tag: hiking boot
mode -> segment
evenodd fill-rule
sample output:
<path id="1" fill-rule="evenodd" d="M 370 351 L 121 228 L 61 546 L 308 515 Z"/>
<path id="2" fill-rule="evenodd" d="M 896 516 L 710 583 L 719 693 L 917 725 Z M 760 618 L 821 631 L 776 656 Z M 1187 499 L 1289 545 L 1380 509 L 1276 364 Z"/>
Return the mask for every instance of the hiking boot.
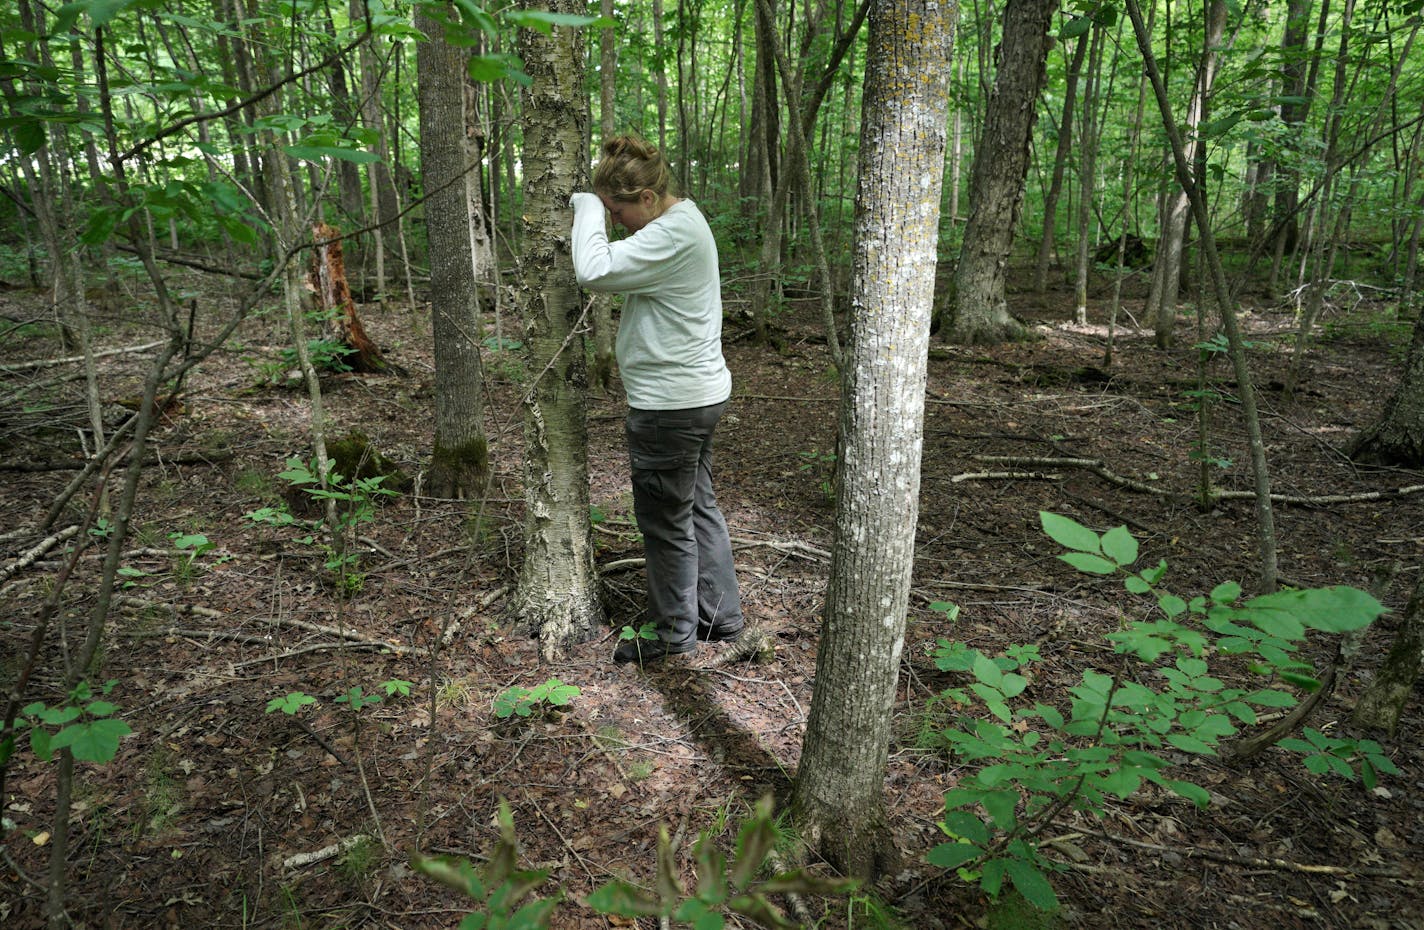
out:
<path id="1" fill-rule="evenodd" d="M 695 641 L 683 644 L 672 644 L 660 639 L 648 640 L 639 638 L 622 641 L 616 648 L 613 657 L 614 662 L 619 664 L 637 661 L 643 664 L 660 660 L 670 655 L 684 654 L 694 651 L 696 647 Z"/>
<path id="2" fill-rule="evenodd" d="M 744 624 L 733 628 L 724 628 L 712 627 L 702 639 L 708 642 L 729 642 L 737 640 L 747 630 Z"/>

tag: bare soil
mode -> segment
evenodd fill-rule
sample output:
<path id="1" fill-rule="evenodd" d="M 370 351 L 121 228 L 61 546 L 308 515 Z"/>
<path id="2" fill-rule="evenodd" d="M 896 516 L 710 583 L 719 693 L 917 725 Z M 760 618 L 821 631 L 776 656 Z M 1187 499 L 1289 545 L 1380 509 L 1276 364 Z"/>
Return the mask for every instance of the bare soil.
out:
<path id="1" fill-rule="evenodd" d="M 718 434 L 718 493 L 734 534 L 746 613 L 774 635 L 775 659 L 765 664 L 682 663 L 649 671 L 610 663 L 617 632 L 642 610 L 640 555 L 627 484 L 620 391 L 591 398 L 589 461 L 610 628 L 551 667 L 501 612 L 521 561 L 520 367 L 512 354 L 490 354 L 489 428 L 496 480 L 485 504 L 401 493 L 358 530 L 360 588 L 344 600 L 299 530 L 256 524 L 243 515 L 283 500 L 285 460 L 309 448 L 306 393 L 270 384 L 285 327 L 272 317 L 244 323 L 241 337 L 198 371 L 157 433 L 158 460 L 145 473 L 127 565 L 143 572 L 108 619 L 102 673 L 133 732 L 110 765 L 80 764 L 69 863 L 69 914 L 83 927 L 453 928 L 469 908 L 454 894 L 413 873 L 405 858 L 423 824 L 425 849 L 480 859 L 493 845 L 500 800 L 512 808 L 524 865 L 547 869 L 566 897 L 552 923 L 561 929 L 636 925 L 596 915 L 580 898 L 616 875 L 651 884 L 659 825 L 681 840 L 682 880 L 692 883 L 694 839 L 708 833 L 729 850 L 751 805 L 766 792 L 784 798 L 794 773 L 811 696 L 833 518 L 830 482 L 838 397 L 813 309 L 778 319 L 784 349 L 757 347 L 736 322 L 725 333 L 737 393 Z M 944 792 L 962 775 L 962 764 L 933 745 L 926 700 L 958 682 L 928 656 L 938 638 L 960 639 L 991 655 L 1030 641 L 1042 650 L 1030 694 L 1059 701 L 1086 668 L 1112 665 L 1104 635 L 1141 611 L 1115 582 L 1074 573 L 1038 529 L 1038 511 L 1061 512 L 1100 530 L 1126 523 L 1140 539 L 1144 559 L 1169 561 L 1168 586 L 1189 597 L 1227 580 L 1253 581 L 1256 549 L 1252 504 L 1238 499 L 1205 512 L 1193 504 L 1197 333 L 1184 312 L 1177 348 L 1162 352 L 1123 315 L 1112 367 L 1103 365 L 1106 319 L 1071 327 L 1068 292 L 1012 300 L 1040 339 L 990 348 L 935 347 L 930 365 L 919 536 L 909 630 L 885 794 L 901 867 L 873 890 L 907 928 L 1054 926 L 1020 910 L 993 909 L 977 889 L 926 864 Z M 1110 805 L 1105 817 L 1063 816 L 1045 837 L 1063 907 L 1055 925 L 1079 928 L 1424 928 L 1424 722 L 1417 688 L 1397 735 L 1381 739 L 1400 772 L 1369 792 L 1357 782 L 1308 774 L 1296 756 L 1274 749 L 1247 766 L 1183 757 L 1183 774 L 1212 792 L 1210 810 L 1153 790 Z M 1260 307 L 1246 315 L 1276 490 L 1297 496 L 1383 491 L 1420 483 L 1421 473 L 1356 467 L 1338 451 L 1376 412 L 1395 382 L 1409 326 L 1370 301 L 1332 307 L 1295 398 L 1285 396 L 1292 308 Z M 1398 612 L 1424 564 L 1424 495 L 1319 507 L 1279 506 L 1280 562 L 1287 584 L 1369 586 L 1382 566 L 1401 565 L 1383 601 Z M 365 328 L 404 374 L 327 376 L 322 383 L 333 436 L 358 430 L 415 477 L 431 444 L 432 370 L 427 322 L 406 308 L 363 307 Z M 4 370 L 0 431 L 0 530 L 33 526 L 73 474 L 84 415 L 79 380 L 38 384 L 77 367 Z M 0 924 L 12 930 L 42 927 L 42 897 L 18 875 L 41 876 L 48 866 L 56 770 L 20 747 L 6 785 Z M 8 690 L 25 659 L 38 609 L 58 573 L 61 547 L 0 581 L 0 682 Z M 1252 487 L 1229 366 L 1212 362 L 1214 476 L 1225 489 Z M 100 563 L 91 548 L 64 592 L 65 637 L 49 637 L 25 699 L 56 702 L 60 650 L 80 636 Z M 0 290 L 0 366 L 68 355 L 47 326 L 9 327 L 42 314 L 41 294 Z M 1351 704 L 1390 642 L 1396 620 L 1388 614 L 1310 726 L 1348 736 Z M 568 707 L 501 722 L 493 713 L 499 695 L 553 678 L 580 688 Z M 1139 493 L 1080 468 L 986 465 L 983 454 L 1091 459 L 1170 494 Z M 114 425 L 137 392 L 144 354 L 102 359 L 104 399 Z M 97 340 L 112 348 L 160 338 L 136 307 L 113 307 Z M 819 927 L 877 926 L 863 899 L 805 902 Z M 338 695 L 397 678 L 414 687 L 365 712 L 359 729 Z M 386 840 L 301 866 L 283 862 L 360 834 Z M 208 332 L 228 306 L 211 281 L 192 280 Z M 169 538 L 199 532 L 216 544 L 186 567 Z M 295 716 L 264 712 L 270 699 L 299 690 L 318 699 Z M 1 563 L 9 566 L 44 534 L 10 536 Z M 956 626 L 928 607 L 937 600 L 961 606 Z M 347 643 L 310 625 L 354 630 L 364 643 Z M 1038 472 L 1037 478 L 967 477 L 988 471 Z M 1336 648 L 1321 638 L 1310 651 L 1323 664 Z"/>

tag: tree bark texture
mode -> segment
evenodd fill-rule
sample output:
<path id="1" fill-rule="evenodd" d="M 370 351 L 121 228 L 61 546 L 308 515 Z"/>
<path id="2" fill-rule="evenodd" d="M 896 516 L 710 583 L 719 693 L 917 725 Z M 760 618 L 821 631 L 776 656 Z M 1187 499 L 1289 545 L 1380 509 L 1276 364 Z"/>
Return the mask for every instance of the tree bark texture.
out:
<path id="1" fill-rule="evenodd" d="M 1420 579 L 1410 598 L 1394 642 L 1381 667 L 1356 704 L 1353 716 L 1354 724 L 1386 730 L 1391 736 L 1396 732 L 1402 712 L 1424 667 L 1424 577 Z"/>
<path id="2" fill-rule="evenodd" d="M 431 493 L 449 498 L 480 495 L 489 469 L 483 419 L 483 371 L 478 339 L 479 317 L 466 169 L 463 52 L 446 41 L 442 27 L 417 7 L 416 24 L 430 39 L 417 46 L 417 75 L 419 84 L 420 162 L 426 193 L 425 216 L 431 272 L 430 295 L 435 367 L 435 425 L 430 477 Z"/>
<path id="3" fill-rule="evenodd" d="M 1058 0 L 1008 0 L 1004 10 L 1004 24 L 995 82 L 990 95 L 983 132 L 976 151 L 971 177 L 970 212 L 956 274 L 952 321 L 945 334 L 949 341 L 967 344 L 989 344 L 1020 336 L 1023 327 L 1009 315 L 1006 298 L 1006 271 L 1024 197 L 1032 134 L 1037 115 L 1037 100 L 1046 76 L 1046 59 L 1051 42 L 1049 28 L 1058 8 Z"/>
<path id="4" fill-rule="evenodd" d="M 873 876 L 887 864 L 883 831 L 883 779 L 888 750 L 895 685 L 904 636 L 919 493 L 926 366 L 933 295 L 948 104 L 948 71 L 956 8 L 933 0 L 878 0 L 872 9 L 860 144 L 860 177 L 855 224 L 852 343 L 847 362 L 840 419 L 835 540 L 814 695 L 792 801 L 802 834 L 829 859 L 852 875 Z"/>
<path id="5" fill-rule="evenodd" d="M 1359 461 L 1418 468 L 1424 466 L 1424 315 L 1421 315 L 1415 326 L 1401 381 L 1394 393 L 1385 404 L 1379 421 L 1354 440 L 1349 451 L 1352 458 Z"/>
<path id="6" fill-rule="evenodd" d="M 586 323 L 569 253 L 570 195 L 587 186 L 587 156 L 583 145 L 590 116 L 584 84 L 583 31 L 557 26 L 549 37 L 530 29 L 521 32 L 520 55 L 533 82 L 524 92 L 524 227 L 520 302 L 524 312 L 530 383 L 525 402 L 525 557 L 515 610 L 523 621 L 539 632 L 542 655 L 552 662 L 567 644 L 586 639 L 602 618 L 589 512 L 586 406 L 588 378 L 585 344 Z M 577 0 L 556 0 L 550 12 L 582 14 L 585 5 Z"/>

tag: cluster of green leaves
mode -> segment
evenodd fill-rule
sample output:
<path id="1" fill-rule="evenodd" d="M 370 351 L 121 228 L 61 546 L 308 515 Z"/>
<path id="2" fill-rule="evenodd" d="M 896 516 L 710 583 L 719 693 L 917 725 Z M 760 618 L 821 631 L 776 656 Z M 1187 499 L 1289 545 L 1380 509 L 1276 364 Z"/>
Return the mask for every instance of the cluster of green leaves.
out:
<path id="1" fill-rule="evenodd" d="M 646 622 L 635 628 L 630 625 L 623 626 L 619 634 L 619 641 L 629 641 L 633 640 L 644 641 L 650 641 L 658 639 L 656 624 L 651 622 Z"/>
<path id="2" fill-rule="evenodd" d="M 1019 647 L 993 659 L 961 644 L 941 640 L 934 656 L 940 668 L 973 676 L 967 688 L 948 689 L 939 700 L 961 706 L 983 704 L 989 718 L 964 718 L 940 734 L 956 756 L 981 766 L 946 794 L 942 830 L 951 839 L 928 854 L 931 862 L 977 882 L 994 897 L 1008 880 L 1029 902 L 1048 910 L 1057 901 L 1033 836 L 1065 808 L 1102 814 L 1109 798 L 1125 799 L 1150 782 L 1206 807 L 1211 797 L 1203 787 L 1173 775 L 1179 764 L 1173 754 L 1214 755 L 1224 739 L 1257 722 L 1257 709 L 1295 706 L 1295 693 L 1268 685 L 1273 679 L 1308 688 L 1318 685 L 1296 653 L 1308 630 L 1339 634 L 1368 626 L 1384 609 L 1370 594 L 1346 587 L 1281 592 L 1242 600 L 1241 586 L 1229 582 L 1188 601 L 1160 588 L 1167 563 L 1134 571 L 1139 545 L 1124 526 L 1099 534 L 1063 516 L 1040 514 L 1044 533 L 1069 550 L 1058 557 L 1081 571 L 1099 575 L 1123 574 L 1126 591 L 1156 599 L 1150 613 L 1108 636 L 1119 659 L 1116 673 L 1085 669 L 1066 709 L 1022 699 L 1031 682 L 1020 670 L 1038 658 L 1035 647 Z M 1336 740 L 1307 734 L 1308 741 L 1283 741 L 1280 747 L 1307 753 L 1307 768 L 1353 776 L 1350 761 L 1358 760 L 1365 783 L 1395 768 L 1372 741 Z M 1269 680 L 1261 688 L 1230 687 L 1212 672 L 1212 662 L 1235 658 L 1249 671 Z"/>
<path id="3" fill-rule="evenodd" d="M 512 716 L 529 717 L 537 710 L 541 711 L 548 708 L 567 706 L 581 692 L 578 687 L 564 683 L 556 677 L 552 677 L 531 689 L 520 686 L 510 687 L 495 698 L 494 705 L 495 715 L 502 720 Z"/>
<path id="4" fill-rule="evenodd" d="M 334 703 L 347 705 L 355 712 L 359 712 L 368 707 L 382 703 L 383 699 L 399 696 L 409 696 L 412 686 L 411 682 L 400 679 L 388 679 L 377 686 L 382 693 L 366 693 L 361 685 L 354 685 L 333 699 Z M 318 703 L 317 699 L 303 691 L 293 691 L 281 696 L 270 699 L 266 705 L 264 713 L 269 714 L 280 712 L 290 716 L 297 715 L 304 707 Z"/>
<path id="5" fill-rule="evenodd" d="M 6 764 L 13 754 L 19 730 L 28 727 L 30 748 L 40 760 L 48 761 L 55 751 L 67 748 L 76 760 L 103 763 L 111 761 L 117 753 L 121 738 L 133 732 L 126 722 L 115 718 L 120 708 L 107 700 L 97 699 L 87 681 L 80 681 L 66 697 L 65 702 L 52 707 L 42 702 L 34 702 L 21 709 L 14 731 L 0 743 L 0 765 Z M 100 694 L 107 696 L 117 683 L 111 679 L 102 686 Z"/>

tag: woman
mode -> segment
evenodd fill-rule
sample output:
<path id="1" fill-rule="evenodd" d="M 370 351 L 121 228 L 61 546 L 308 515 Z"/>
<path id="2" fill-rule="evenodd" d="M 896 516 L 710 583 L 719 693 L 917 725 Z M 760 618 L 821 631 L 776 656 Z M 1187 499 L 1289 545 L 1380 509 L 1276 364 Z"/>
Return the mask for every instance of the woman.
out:
<path id="1" fill-rule="evenodd" d="M 658 640 L 626 639 L 615 650 L 614 662 L 649 661 L 695 650 L 698 641 L 725 641 L 740 635 L 744 625 L 726 522 L 717 505 L 712 486 L 712 437 L 731 392 L 731 378 L 721 350 L 721 303 L 717 248 L 709 227 L 694 202 L 671 194 L 669 166 L 657 149 L 637 137 L 621 136 L 606 141 L 592 181 L 595 192 L 573 194 L 572 254 L 578 283 L 588 290 L 624 293 L 625 298 L 616 341 L 616 356 L 629 403 L 626 425 L 637 524 L 644 538 L 649 608 L 658 633 Z M 604 208 L 631 235 L 611 242 L 605 232 Z"/>

